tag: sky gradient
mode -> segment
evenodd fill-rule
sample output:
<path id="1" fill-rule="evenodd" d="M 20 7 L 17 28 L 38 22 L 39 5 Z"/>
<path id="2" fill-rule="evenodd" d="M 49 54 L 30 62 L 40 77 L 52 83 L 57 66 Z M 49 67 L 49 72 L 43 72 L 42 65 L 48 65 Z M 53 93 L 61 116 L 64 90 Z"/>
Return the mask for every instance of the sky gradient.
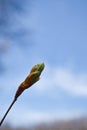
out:
<path id="1" fill-rule="evenodd" d="M 12 15 L 12 19 L 10 19 L 11 24 L 9 33 L 14 32 L 14 35 L 10 35 L 11 38 L 7 37 L 5 45 L 7 50 L 5 54 L 1 55 L 2 61 L 5 68 L 5 72 L 0 75 L 0 88 L 1 92 L 0 97 L 1 101 L 0 102 L 0 118 L 2 117 L 5 111 L 8 107 L 10 103 L 13 99 L 18 86 L 25 78 L 29 72 L 33 65 L 43 62 L 45 63 L 45 68 L 42 74 L 39 82 L 38 82 L 28 90 L 27 90 L 21 95 L 16 103 L 8 115 L 5 121 L 9 122 L 13 125 L 17 126 L 18 125 L 29 125 L 34 123 L 54 121 L 60 119 L 68 119 L 80 117 L 87 116 L 87 106 L 86 102 L 87 98 L 87 62 L 86 58 L 87 54 L 87 0 L 72 0 L 74 1 L 66 0 L 46 0 L 42 1 L 40 0 L 29 2 L 26 0 L 24 8 L 24 12 L 21 14 L 17 12 Z M 0 37 L 1 42 L 4 37 Z M 19 33 L 16 33 L 18 29 Z M 2 46 L 2 42 L 0 43 Z"/>

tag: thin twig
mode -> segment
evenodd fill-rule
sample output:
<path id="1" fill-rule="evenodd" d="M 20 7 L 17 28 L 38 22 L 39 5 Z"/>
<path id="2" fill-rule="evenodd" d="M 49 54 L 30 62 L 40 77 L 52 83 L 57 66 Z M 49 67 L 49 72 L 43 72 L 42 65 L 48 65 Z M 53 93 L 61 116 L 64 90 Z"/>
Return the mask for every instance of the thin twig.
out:
<path id="1" fill-rule="evenodd" d="M 0 126 L 1 126 L 5 118 L 10 110 L 17 99 L 15 97 L 8 109 L 0 122 Z"/>

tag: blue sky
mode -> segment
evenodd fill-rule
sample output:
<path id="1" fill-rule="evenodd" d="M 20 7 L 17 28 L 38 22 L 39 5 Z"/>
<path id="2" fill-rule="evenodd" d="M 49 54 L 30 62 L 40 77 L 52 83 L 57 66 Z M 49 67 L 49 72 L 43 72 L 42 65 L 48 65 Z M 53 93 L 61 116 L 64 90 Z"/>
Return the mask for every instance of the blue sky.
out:
<path id="1" fill-rule="evenodd" d="M 9 105 L 13 98 L 18 85 L 24 80 L 33 65 L 38 63 L 45 62 L 45 69 L 41 76 L 41 80 L 32 87 L 24 92 L 20 97 L 8 115 L 5 121 L 9 122 L 13 125 L 17 126 L 18 125 L 29 125 L 34 123 L 54 121 L 60 119 L 68 119 L 86 116 L 87 114 L 87 107 L 86 103 L 87 97 L 87 59 L 86 61 L 87 49 L 87 1 L 85 0 L 72 0 L 74 1 L 66 0 L 46 0 L 42 1 L 38 0 L 30 3 L 26 2 L 24 8 L 23 14 L 17 14 L 17 12 L 13 14 L 12 19 L 10 19 L 11 25 L 9 30 L 12 32 L 16 32 L 14 36 L 7 37 L 6 42 L 1 42 L 0 44 L 2 45 L 2 43 L 7 47 L 7 51 L 1 58 L 6 70 L 3 74 L 0 75 L 0 86 L 1 92 L 0 96 L 1 100 L 0 105 L 0 118 L 2 117 L 6 109 Z M 0 37 L 0 41 L 3 41 L 3 37 Z M 22 29 L 26 30 L 24 33 Z M 18 29 L 19 33 L 16 33 Z"/>

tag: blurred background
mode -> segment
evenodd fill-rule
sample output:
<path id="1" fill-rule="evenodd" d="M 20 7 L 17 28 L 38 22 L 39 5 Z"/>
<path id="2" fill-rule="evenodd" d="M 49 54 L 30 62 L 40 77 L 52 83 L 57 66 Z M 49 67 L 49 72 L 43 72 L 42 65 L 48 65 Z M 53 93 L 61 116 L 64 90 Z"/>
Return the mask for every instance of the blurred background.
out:
<path id="1" fill-rule="evenodd" d="M 0 0 L 0 118 L 1 120 L 8 107 L 12 101 L 19 84 L 23 81 L 28 74 L 33 65 L 44 62 L 45 64 L 45 68 L 41 76 L 40 81 L 35 84 L 29 89 L 22 94 L 12 108 L 5 120 L 1 129 L 4 130 L 18 130 L 16 129 L 24 130 L 22 129 L 29 130 L 27 129 L 36 130 L 44 130 L 48 129 L 57 130 L 78 130 L 87 130 L 87 1 L 85 0 L 36 0 Z"/>

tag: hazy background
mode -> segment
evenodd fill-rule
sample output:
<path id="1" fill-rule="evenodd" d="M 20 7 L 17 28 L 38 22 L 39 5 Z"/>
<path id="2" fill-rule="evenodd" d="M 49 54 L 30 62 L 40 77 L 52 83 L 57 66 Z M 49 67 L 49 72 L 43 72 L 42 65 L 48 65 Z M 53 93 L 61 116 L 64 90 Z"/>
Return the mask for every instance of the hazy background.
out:
<path id="1" fill-rule="evenodd" d="M 19 98 L 6 118 L 4 123 L 9 122 L 13 126 L 30 126 L 39 123 L 54 122 L 58 120 L 66 120 L 83 117 L 87 117 L 87 1 L 85 0 L 0 0 L 0 120 L 13 99 L 18 86 L 25 78 L 34 64 L 45 62 L 45 69 L 42 74 L 39 82 L 38 82 L 32 87 L 24 92 Z"/>

